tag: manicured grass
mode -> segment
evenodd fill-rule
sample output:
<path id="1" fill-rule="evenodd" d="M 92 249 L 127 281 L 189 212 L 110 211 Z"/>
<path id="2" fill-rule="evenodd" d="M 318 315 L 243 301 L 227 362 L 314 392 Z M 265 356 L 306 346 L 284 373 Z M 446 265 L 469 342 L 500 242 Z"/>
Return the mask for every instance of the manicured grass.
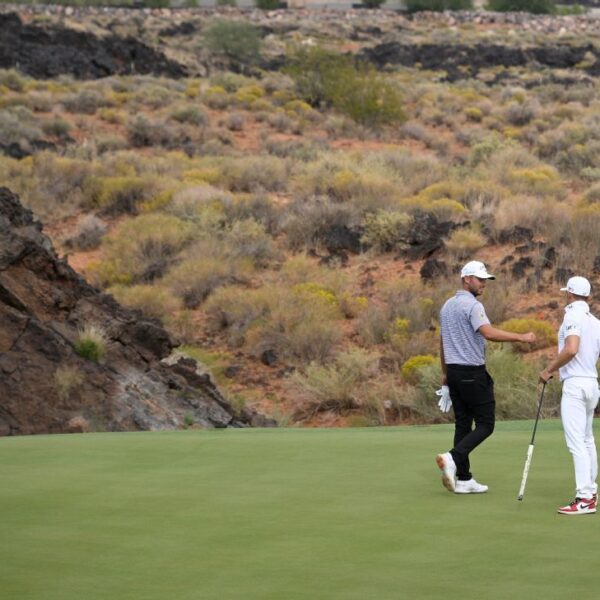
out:
<path id="1" fill-rule="evenodd" d="M 572 467 L 558 422 L 546 421 L 540 425 L 526 496 L 521 504 L 516 498 L 532 422 L 503 423 L 473 457 L 474 474 L 492 490 L 481 496 L 454 496 L 442 488 L 433 455 L 448 448 L 452 434 L 449 426 L 321 430 L 240 430 L 24 437 L 0 439 L 0 599 L 89 600 L 109 598 L 118 600 L 263 599 L 534 598 L 594 597 L 597 581 L 594 552 L 600 532 L 600 514 L 569 518 L 555 514 L 555 508 L 573 495 Z"/>

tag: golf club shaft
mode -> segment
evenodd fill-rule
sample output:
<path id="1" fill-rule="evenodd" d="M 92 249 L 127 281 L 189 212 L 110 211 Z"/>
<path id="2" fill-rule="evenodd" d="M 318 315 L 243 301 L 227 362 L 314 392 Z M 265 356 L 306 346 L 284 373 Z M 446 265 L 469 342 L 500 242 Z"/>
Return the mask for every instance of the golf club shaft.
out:
<path id="1" fill-rule="evenodd" d="M 524 496 L 526 484 L 531 463 L 533 454 L 535 437 L 543 400 L 546 382 L 544 382 L 540 396 L 532 437 L 531 442 L 528 448 L 526 460 L 524 468 L 520 487 L 518 496 L 518 500 L 522 501 Z"/>

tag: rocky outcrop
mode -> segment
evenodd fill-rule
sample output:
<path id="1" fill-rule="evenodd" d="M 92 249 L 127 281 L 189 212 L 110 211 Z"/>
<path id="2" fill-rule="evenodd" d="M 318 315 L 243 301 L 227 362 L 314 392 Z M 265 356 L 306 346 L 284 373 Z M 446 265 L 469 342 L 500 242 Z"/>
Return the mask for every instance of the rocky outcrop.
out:
<path id="1" fill-rule="evenodd" d="M 565 44 L 533 47 L 509 47 L 504 45 L 476 43 L 472 45 L 460 44 L 438 44 L 434 43 L 410 44 L 395 42 L 390 42 L 363 49 L 359 55 L 381 69 L 388 65 L 419 66 L 424 69 L 437 71 L 445 70 L 450 81 L 472 77 L 484 68 L 502 67 L 506 68 L 531 65 L 537 65 L 555 69 L 569 69 L 579 65 L 587 56 L 595 57 L 595 62 L 583 70 L 594 76 L 600 74 L 598 58 L 600 54 L 592 44 L 577 46 Z"/>
<path id="2" fill-rule="evenodd" d="M 51 78 L 63 74 L 69 74 L 79 79 L 93 79 L 112 75 L 141 74 L 163 75 L 178 78 L 186 75 L 186 69 L 177 63 L 168 59 L 160 52 L 133 38 L 110 35 L 100 38 L 94 35 L 52 24 L 46 25 L 25 24 L 16 13 L 0 14 L 0 68 L 17 68 L 22 72 L 36 78 Z"/>
<path id="3" fill-rule="evenodd" d="M 249 411 L 236 412 L 220 393 L 210 378 L 195 361 L 173 354 L 174 343 L 158 321 L 144 318 L 141 313 L 124 309 L 110 296 L 98 292 L 56 255 L 49 240 L 42 232 L 42 226 L 8 189 L 0 188 L 0 346 L 0 435 L 102 430 L 111 431 L 170 429 L 184 426 L 223 427 L 274 424 L 267 419 Z M 81 357 L 75 349 L 79 331 L 90 323 L 106 331 L 107 351 L 104 359 L 98 363 Z"/>

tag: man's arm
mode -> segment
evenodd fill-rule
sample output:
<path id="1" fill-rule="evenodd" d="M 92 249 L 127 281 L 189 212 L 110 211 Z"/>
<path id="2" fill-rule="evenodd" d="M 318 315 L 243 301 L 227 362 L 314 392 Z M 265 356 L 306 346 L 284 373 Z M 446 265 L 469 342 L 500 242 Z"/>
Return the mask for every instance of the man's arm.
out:
<path id="1" fill-rule="evenodd" d="M 580 336 L 576 335 L 571 335 L 565 338 L 565 345 L 561 351 L 539 375 L 539 381 L 542 383 L 546 383 L 559 368 L 564 366 L 574 358 L 578 351 L 580 342 Z"/>
<path id="2" fill-rule="evenodd" d="M 447 385 L 447 368 L 446 366 L 444 353 L 443 344 L 441 336 L 440 337 L 440 358 L 442 374 L 442 385 Z"/>
<path id="3" fill-rule="evenodd" d="M 505 331 L 494 327 L 490 324 L 485 324 L 480 326 L 478 330 L 484 337 L 487 341 L 504 342 L 521 342 L 532 343 L 536 341 L 536 337 L 534 333 L 530 332 L 523 334 Z"/>

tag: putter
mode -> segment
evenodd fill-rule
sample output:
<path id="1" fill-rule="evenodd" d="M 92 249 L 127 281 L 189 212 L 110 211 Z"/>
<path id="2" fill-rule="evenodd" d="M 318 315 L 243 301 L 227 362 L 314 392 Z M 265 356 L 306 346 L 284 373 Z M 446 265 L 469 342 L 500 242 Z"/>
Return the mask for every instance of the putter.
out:
<path id="1" fill-rule="evenodd" d="M 523 472 L 518 498 L 519 502 L 523 500 L 529 469 L 531 464 L 534 447 L 534 442 L 541 409 L 545 388 L 547 382 L 544 382 L 540 396 L 533 432 L 530 444 L 528 448 L 526 460 Z"/>

